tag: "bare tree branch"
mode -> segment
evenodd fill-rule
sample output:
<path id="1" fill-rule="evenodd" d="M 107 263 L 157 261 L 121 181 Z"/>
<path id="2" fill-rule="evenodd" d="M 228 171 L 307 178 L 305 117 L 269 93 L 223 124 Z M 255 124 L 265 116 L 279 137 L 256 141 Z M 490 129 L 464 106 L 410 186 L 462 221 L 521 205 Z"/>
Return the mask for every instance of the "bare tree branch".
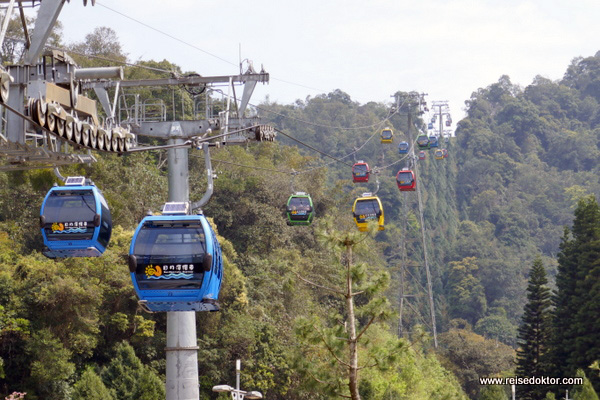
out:
<path id="1" fill-rule="evenodd" d="M 307 283 L 316 287 L 318 287 L 324 289 L 333 293 L 339 294 L 345 297 L 345 293 L 341 291 L 324 286 L 313 282 L 308 280 L 303 277 L 298 273 L 294 271 L 294 274 L 300 279 L 306 283 Z"/>
<path id="2" fill-rule="evenodd" d="M 379 315 L 375 315 L 373 316 L 372 316 L 368 323 L 365 326 L 357 336 L 356 339 L 357 342 L 365 332 L 374 321 L 377 317 Z"/>
<path id="3" fill-rule="evenodd" d="M 321 337 L 321 341 L 323 342 L 327 349 L 337 362 L 349 368 L 351 365 L 348 363 L 342 360 L 335 354 L 333 350 L 329 345 L 325 339 L 325 338 L 321 331 L 319 331 Z"/>
<path id="4" fill-rule="evenodd" d="M 378 365 L 378 363 L 373 363 L 375 364 L 366 365 L 358 367 L 357 366 L 357 370 L 361 370 L 366 368 L 370 368 L 374 367 Z"/>

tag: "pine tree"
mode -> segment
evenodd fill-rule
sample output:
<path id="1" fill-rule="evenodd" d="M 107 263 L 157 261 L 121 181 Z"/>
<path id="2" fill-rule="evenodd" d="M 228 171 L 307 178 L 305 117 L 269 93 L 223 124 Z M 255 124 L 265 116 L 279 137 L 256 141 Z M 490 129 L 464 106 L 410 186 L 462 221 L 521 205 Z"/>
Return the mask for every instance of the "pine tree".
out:
<path id="1" fill-rule="evenodd" d="M 539 256 L 534 262 L 530 272 L 527 296 L 528 301 L 525 306 L 521 324 L 518 330 L 518 338 L 520 347 L 517 351 L 517 375 L 525 377 L 539 377 L 547 374 L 548 368 L 548 363 L 547 359 L 550 345 L 551 316 L 550 312 L 551 300 L 550 290 L 547 286 L 548 281 L 542 261 Z M 518 388 L 520 399 L 541 399 L 547 388 L 536 385 L 525 385 Z"/>
<path id="2" fill-rule="evenodd" d="M 296 333 L 305 346 L 299 359 L 300 369 L 312 377 L 322 391 L 331 396 L 361 400 L 359 388 L 359 372 L 365 368 L 374 367 L 383 369 L 391 367 L 404 347 L 404 342 L 395 338 L 383 344 L 371 337 L 367 331 L 389 318 L 391 314 L 389 304 L 383 293 L 389 282 L 388 273 L 370 274 L 370 269 L 366 264 L 354 262 L 354 250 L 365 238 L 360 232 L 343 232 L 333 229 L 331 219 L 322 221 L 319 237 L 335 254 L 344 267 L 340 271 L 339 286 L 334 285 L 326 286 L 310 281 L 298 274 L 299 279 L 310 285 L 322 289 L 344 302 L 343 313 L 333 312 L 330 316 L 330 321 L 323 323 L 318 317 L 298 319 Z M 372 225 L 369 230 L 373 234 L 378 227 Z M 356 298 L 360 298 L 360 305 L 356 304 Z M 363 391 L 369 390 L 363 385 Z"/>
<path id="3" fill-rule="evenodd" d="M 556 280 L 557 291 L 554 297 L 555 310 L 553 323 L 554 333 L 552 347 L 552 376 L 574 376 L 575 372 L 580 368 L 587 372 L 591 364 L 600 358 L 600 324 L 598 316 L 600 312 L 600 234 L 600 207 L 593 195 L 580 199 L 575 212 L 575 220 L 571 230 L 566 229 L 560 247 L 558 272 Z M 593 376 L 591 381 L 598 389 L 599 381 Z"/>

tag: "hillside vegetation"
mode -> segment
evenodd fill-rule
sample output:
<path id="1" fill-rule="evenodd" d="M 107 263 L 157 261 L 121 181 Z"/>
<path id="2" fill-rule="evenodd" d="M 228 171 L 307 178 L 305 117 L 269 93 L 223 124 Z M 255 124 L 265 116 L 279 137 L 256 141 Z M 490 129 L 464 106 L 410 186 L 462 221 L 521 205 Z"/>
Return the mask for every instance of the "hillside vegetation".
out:
<path id="1" fill-rule="evenodd" d="M 284 133 L 346 162 L 336 162 L 280 134 L 276 143 L 262 143 L 212 150 L 213 165 L 218 174 L 214 194 L 204 211 L 215 223 L 225 255 L 225 276 L 220 298 L 221 312 L 197 314 L 201 399 L 216 399 L 211 386 L 234 382 L 235 359 L 242 359 L 242 387 L 262 391 L 267 399 L 324 399 L 346 393 L 342 384 L 330 392 L 315 379 L 324 366 L 305 362 L 309 350 L 316 360 L 324 360 L 328 353 L 317 348 L 307 332 L 345 332 L 344 301 L 321 288 L 306 284 L 299 276 L 324 286 L 341 282 L 343 256 L 319 239 L 325 231 L 347 232 L 357 230 L 350 213 L 353 200 L 376 185 L 352 183 L 349 164 L 359 159 L 381 168 L 379 195 L 385 207 L 386 230 L 367 234 L 356 250 L 356 263 L 364 263 L 367 276 L 390 276 L 385 296 L 395 314 L 388 314 L 367 332 L 362 361 L 375 366 L 361 371 L 359 388 L 363 399 L 508 399 L 506 390 L 479 386 L 478 377 L 514 374 L 518 329 L 524 309 L 530 268 L 538 259 L 547 271 L 551 288 L 557 287 L 564 301 L 568 259 L 581 276 L 571 282 L 580 301 L 569 306 L 584 310 L 573 323 L 582 325 L 560 339 L 578 351 L 561 373 L 571 377 L 581 368 L 599 390 L 597 371 L 588 367 L 600 357 L 597 325 L 584 326 L 584 319 L 598 320 L 599 280 L 596 251 L 600 246 L 600 223 L 593 199 L 600 197 L 600 55 L 573 60 L 562 80 L 554 82 L 539 76 L 525 89 L 512 84 L 508 77 L 474 92 L 466 104 L 466 113 L 446 147 L 450 157 L 437 161 L 430 152 L 425 161 L 418 161 L 418 184 L 422 193 L 425 239 L 423 244 L 416 193 L 399 193 L 394 176 L 408 162 L 398 154 L 396 144 L 407 137 L 407 113 L 390 113 L 390 104 L 375 103 L 359 104 L 341 89 L 285 105 L 265 101 L 257 107 L 262 117 Z M 27 391 L 27 399 L 163 399 L 164 391 L 166 315 L 143 313 L 131 284 L 126 258 L 133 230 L 148 210 L 158 211 L 167 198 L 166 151 L 151 151 L 121 157 L 99 154 L 97 164 L 60 169 L 62 174 L 90 177 L 103 192 L 111 208 L 115 227 L 109 248 L 101 258 L 50 260 L 41 255 L 42 242 L 38 226 L 39 209 L 45 193 L 57 179 L 50 170 L 0 173 L 0 395 Z M 310 227 L 287 227 L 283 209 L 292 190 L 310 192 L 315 204 L 316 220 Z M 192 200 L 200 199 L 206 186 L 202 152 L 190 150 L 190 186 Z M 434 349 L 424 264 L 424 243 L 431 268 L 439 347 Z M 405 280 L 404 294 L 411 295 L 403 315 L 401 336 L 398 325 L 401 275 Z M 379 143 L 378 132 L 385 126 L 392 126 L 396 135 L 393 145 Z M 381 361 L 389 355 L 368 353 L 371 345 L 396 352 L 392 364 Z M 127 77 L 159 77 L 160 72 L 128 68 Z M 180 69 L 166 61 L 140 63 L 157 68 Z M 186 118 L 191 118 L 192 100 L 183 92 Z M 147 91 L 146 96 L 170 98 L 170 93 Z M 358 306 L 369 305 L 370 296 L 357 297 Z M 80 52 L 102 52 L 75 43 Z M 587 260 L 578 259 L 576 249 L 585 249 Z M 113 56 L 123 56 L 118 45 Z"/>

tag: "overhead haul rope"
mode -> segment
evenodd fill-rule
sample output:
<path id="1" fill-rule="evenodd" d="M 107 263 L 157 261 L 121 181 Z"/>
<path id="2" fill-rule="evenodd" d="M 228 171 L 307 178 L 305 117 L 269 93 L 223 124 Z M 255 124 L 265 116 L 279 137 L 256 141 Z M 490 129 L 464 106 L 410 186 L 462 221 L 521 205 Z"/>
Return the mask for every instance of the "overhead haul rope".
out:
<path id="1" fill-rule="evenodd" d="M 159 33 L 188 46 L 220 60 L 224 62 L 232 65 L 237 67 L 238 65 L 230 61 L 216 55 L 200 48 L 197 46 L 178 38 L 136 19 L 96 1 L 96 5 L 97 4 L 111 11 L 135 22 Z"/>
<path id="2" fill-rule="evenodd" d="M 308 125 L 324 128 L 343 130 L 360 130 L 365 129 L 372 128 L 376 126 L 381 126 L 382 121 L 379 121 L 373 124 L 364 126 L 356 127 L 345 127 L 329 125 L 324 124 L 320 124 L 313 122 L 304 120 L 291 116 L 279 113 L 275 111 L 267 109 L 257 105 L 249 104 L 260 110 L 302 123 Z M 399 112 L 395 111 L 389 114 L 383 121 L 387 121 L 394 115 Z"/>
<path id="3" fill-rule="evenodd" d="M 202 49 L 197 46 L 183 40 L 136 19 L 124 13 L 118 11 L 98 2 L 95 3 L 113 12 L 131 20 L 150 29 L 168 37 L 174 40 L 190 47 L 201 52 L 220 60 L 226 63 L 237 67 L 239 65 L 217 55 Z M 319 89 L 296 83 L 274 77 L 271 79 L 294 85 L 317 91 L 326 92 L 327 90 Z"/>
<path id="4" fill-rule="evenodd" d="M 84 57 L 89 58 L 105 61 L 112 63 L 121 64 L 130 67 L 144 69 L 153 71 L 158 72 L 162 72 L 171 74 L 175 74 L 176 72 L 172 70 L 168 70 L 164 69 L 137 64 L 126 62 L 127 61 L 118 60 L 100 56 L 78 52 L 71 49 L 66 49 L 62 47 L 53 46 L 49 45 L 45 45 L 44 48 L 52 50 L 56 50 L 74 54 Z M 11 37 L 6 37 L 5 40 L 26 44 L 26 41 L 23 39 Z"/>
<path id="5" fill-rule="evenodd" d="M 434 302 L 432 288 L 432 282 L 428 259 L 428 252 L 427 248 L 425 227 L 424 220 L 422 199 L 421 190 L 421 185 L 417 183 L 416 187 L 419 213 L 421 228 L 421 232 L 423 249 L 424 263 L 426 274 L 430 313 L 431 319 L 431 325 L 434 343 L 434 347 L 437 348 L 438 346 Z M 419 177 L 418 167 L 418 163 L 414 163 L 414 167 L 416 176 Z M 414 123 L 414 125 L 418 133 L 421 130 Z M 414 160 L 414 146 L 411 151 Z"/>
<path id="6" fill-rule="evenodd" d="M 241 164 L 228 161 L 215 159 L 211 157 L 212 162 L 219 162 L 232 165 L 250 169 L 257 169 L 272 172 L 284 174 L 293 174 L 293 172 L 291 171 L 286 171 L 261 167 L 254 166 Z M 202 156 L 190 154 L 191 157 L 201 158 L 205 158 Z"/>

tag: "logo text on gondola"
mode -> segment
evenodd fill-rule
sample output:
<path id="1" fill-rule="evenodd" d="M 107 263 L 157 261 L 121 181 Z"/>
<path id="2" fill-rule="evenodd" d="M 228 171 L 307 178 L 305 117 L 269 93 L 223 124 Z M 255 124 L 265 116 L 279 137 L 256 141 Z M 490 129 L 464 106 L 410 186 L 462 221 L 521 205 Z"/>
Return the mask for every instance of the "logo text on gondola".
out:
<path id="1" fill-rule="evenodd" d="M 165 277 L 169 275 L 175 275 L 182 274 L 181 276 L 194 273 L 194 264 L 167 264 L 162 266 L 156 265 L 148 265 L 145 269 L 145 273 L 148 278 L 153 277 Z"/>

